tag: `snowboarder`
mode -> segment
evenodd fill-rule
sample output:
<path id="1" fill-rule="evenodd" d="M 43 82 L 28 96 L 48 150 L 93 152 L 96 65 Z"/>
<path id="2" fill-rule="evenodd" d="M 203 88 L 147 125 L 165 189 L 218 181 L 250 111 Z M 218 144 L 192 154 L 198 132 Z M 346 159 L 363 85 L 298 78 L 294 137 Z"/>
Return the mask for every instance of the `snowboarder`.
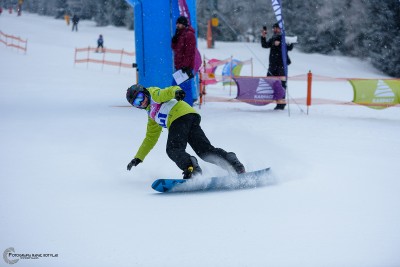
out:
<path id="1" fill-rule="evenodd" d="M 215 164 L 225 169 L 229 172 L 240 173 L 245 173 L 245 168 L 233 152 L 227 152 L 222 149 L 213 147 L 200 126 L 201 117 L 190 105 L 183 101 L 186 93 L 178 86 L 171 86 L 163 89 L 156 87 L 150 87 L 146 88 L 139 84 L 136 84 L 127 89 L 126 97 L 128 102 L 133 106 L 137 108 L 146 110 L 148 114 L 148 119 L 146 136 L 143 141 L 134 158 L 127 166 L 127 171 L 142 162 L 150 151 L 156 144 L 163 128 L 168 128 L 168 137 L 166 150 L 167 154 L 183 172 L 183 178 L 188 179 L 203 173 L 196 158 L 185 151 L 187 144 L 190 145 L 198 156 L 205 161 Z"/>

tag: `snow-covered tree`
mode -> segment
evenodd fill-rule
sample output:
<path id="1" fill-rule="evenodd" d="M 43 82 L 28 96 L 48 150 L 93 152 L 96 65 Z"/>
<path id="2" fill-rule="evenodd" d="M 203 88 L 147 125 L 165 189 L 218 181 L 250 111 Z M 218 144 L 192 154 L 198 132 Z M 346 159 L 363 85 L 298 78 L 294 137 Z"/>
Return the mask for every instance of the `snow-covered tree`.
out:
<path id="1" fill-rule="evenodd" d="M 384 1 L 374 0 L 366 0 L 365 2 L 370 20 L 367 21 L 367 25 L 363 29 L 365 37 L 362 44 L 368 55 L 375 67 L 383 71 L 388 74 L 396 77 L 400 77 L 400 35 L 399 37 L 400 29 L 400 3 L 396 0 L 388 0 Z"/>
<path id="2" fill-rule="evenodd" d="M 296 47 L 302 51 L 312 53 L 336 53 L 370 59 L 374 66 L 388 74 L 396 77 L 400 77 L 400 0 L 309 0 L 305 1 L 293 0 L 282 0 L 286 34 L 298 36 L 298 43 Z M 219 20 L 220 25 L 212 30 L 214 39 L 224 41 L 259 41 L 260 31 L 263 25 L 267 26 L 271 35 L 271 26 L 276 21 L 270 1 L 262 0 L 245 1 L 241 0 L 197 0 L 196 2 L 199 36 L 205 39 L 207 31 L 207 22 L 215 15 Z M 62 13 L 67 10 L 83 19 L 94 19 L 99 26 L 113 25 L 133 28 L 133 9 L 123 0 L 24 0 L 23 10 L 49 16 L 62 17 Z M 15 5 L 16 0 L 2 0 L 5 8 Z"/>

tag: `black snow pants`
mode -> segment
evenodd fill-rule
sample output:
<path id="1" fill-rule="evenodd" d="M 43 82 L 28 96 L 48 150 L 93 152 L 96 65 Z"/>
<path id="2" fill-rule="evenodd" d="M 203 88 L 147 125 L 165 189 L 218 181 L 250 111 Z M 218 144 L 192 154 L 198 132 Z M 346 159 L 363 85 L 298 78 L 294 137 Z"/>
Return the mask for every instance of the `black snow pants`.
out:
<path id="1" fill-rule="evenodd" d="M 169 130 L 166 151 L 170 159 L 174 161 L 179 168 L 183 170 L 192 165 L 192 161 L 190 159 L 190 155 L 185 150 L 188 143 L 197 155 L 204 161 L 221 166 L 226 160 L 227 152 L 220 148 L 215 148 L 210 142 L 203 131 L 200 125 L 201 118 L 199 114 L 191 113 L 183 116 L 177 119 L 170 125 Z"/>

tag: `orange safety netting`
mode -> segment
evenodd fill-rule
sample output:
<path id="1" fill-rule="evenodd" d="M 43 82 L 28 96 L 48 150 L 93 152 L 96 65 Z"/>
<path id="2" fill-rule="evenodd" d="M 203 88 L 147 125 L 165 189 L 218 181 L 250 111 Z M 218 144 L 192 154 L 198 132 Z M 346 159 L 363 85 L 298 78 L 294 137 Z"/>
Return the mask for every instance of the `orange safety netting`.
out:
<path id="1" fill-rule="evenodd" d="M 344 101 L 329 99 L 316 98 L 312 98 L 311 93 L 311 87 L 314 82 L 347 82 L 354 83 L 354 81 L 376 81 L 379 85 L 379 81 L 393 81 L 398 82 L 400 79 L 396 78 L 338 78 L 319 75 L 315 75 L 311 73 L 288 77 L 288 80 L 293 81 L 307 81 L 306 97 L 300 98 L 290 98 L 290 102 L 311 106 L 311 102 L 315 105 L 333 104 L 336 105 L 361 105 L 374 108 L 396 107 L 400 107 L 400 104 L 393 103 L 389 105 L 390 104 L 384 103 L 380 103 L 376 101 L 362 101 L 354 99 L 350 101 Z M 202 104 L 206 100 L 209 102 L 218 102 L 237 103 L 242 101 L 235 98 L 222 97 L 212 96 L 207 96 L 207 99 L 202 99 Z M 259 76 L 261 77 L 239 76 L 242 78 L 253 78 L 257 79 L 261 78 L 266 79 L 279 79 L 283 80 L 287 79 L 283 76 L 279 77 L 269 77 Z M 364 88 L 354 88 L 354 95 L 356 95 L 356 90 L 364 90 Z M 267 101 L 264 100 L 259 100 L 263 103 Z M 258 100 L 251 99 L 253 102 Z M 277 102 L 272 100 L 268 102 Z M 385 87 L 387 92 L 387 87 Z"/>
<path id="2" fill-rule="evenodd" d="M 26 53 L 27 49 L 27 40 L 24 40 L 19 37 L 18 37 L 11 35 L 6 34 L 1 31 L 0 32 L 0 42 L 6 45 L 7 46 L 16 48 L 22 50 Z M 22 46 L 23 45 L 25 46 Z"/>
<path id="3" fill-rule="evenodd" d="M 133 57 L 135 57 L 135 53 L 126 51 L 124 49 L 120 50 L 107 48 L 99 49 L 90 46 L 85 48 L 75 48 L 75 54 L 74 63 L 95 63 L 100 64 L 127 68 L 131 68 L 133 67 Z M 105 57 L 109 54 L 120 55 L 119 61 L 112 60 Z M 100 53 L 102 56 L 101 60 L 98 58 Z M 132 60 L 130 63 L 123 60 L 128 60 Z M 82 52 L 84 54 L 82 57 Z M 96 54 L 98 56 L 93 56 Z"/>

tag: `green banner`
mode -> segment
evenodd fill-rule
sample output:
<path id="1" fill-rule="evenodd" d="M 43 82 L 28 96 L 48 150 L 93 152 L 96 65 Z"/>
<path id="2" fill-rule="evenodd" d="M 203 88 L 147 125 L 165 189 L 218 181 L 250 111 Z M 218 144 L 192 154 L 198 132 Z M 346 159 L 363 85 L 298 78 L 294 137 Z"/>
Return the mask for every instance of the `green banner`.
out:
<path id="1" fill-rule="evenodd" d="M 357 104 L 364 105 L 376 109 L 382 109 L 399 104 L 400 102 L 400 80 L 375 80 L 369 79 L 367 80 L 349 80 L 353 87 L 354 95 L 353 102 Z"/>
<path id="2" fill-rule="evenodd" d="M 242 64 L 239 64 L 235 66 L 232 70 L 233 77 L 234 76 L 240 76 L 240 73 L 243 66 Z M 232 84 L 230 85 L 236 85 L 235 81 L 229 81 L 227 82 L 223 82 L 224 87 L 226 85 Z"/>

